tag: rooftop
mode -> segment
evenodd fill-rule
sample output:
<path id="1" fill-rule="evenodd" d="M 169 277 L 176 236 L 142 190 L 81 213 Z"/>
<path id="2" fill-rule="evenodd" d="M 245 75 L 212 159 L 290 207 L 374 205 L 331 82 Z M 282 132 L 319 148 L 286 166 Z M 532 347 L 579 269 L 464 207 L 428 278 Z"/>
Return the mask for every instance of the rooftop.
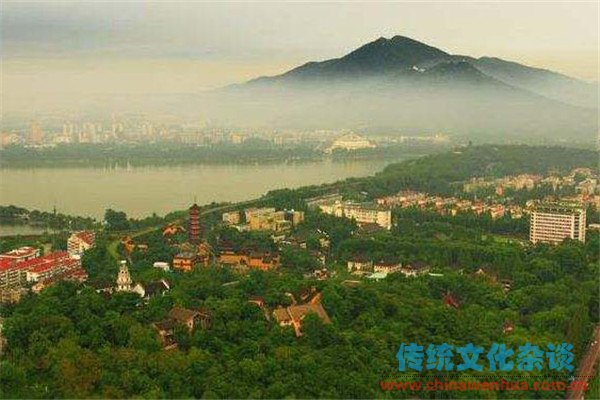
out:
<path id="1" fill-rule="evenodd" d="M 95 237 L 95 233 L 91 231 L 79 231 L 81 232 L 77 232 L 73 233 L 73 235 L 89 245 L 93 245 L 94 243 Z"/>
<path id="2" fill-rule="evenodd" d="M 192 252 L 181 252 L 176 255 L 175 258 L 186 259 L 194 259 L 196 256 L 196 254 Z"/>
<path id="3" fill-rule="evenodd" d="M 313 313 L 317 315 L 324 323 L 331 323 L 330 319 L 328 315 L 320 302 L 316 304 L 311 304 L 297 305 L 288 307 L 288 311 L 292 318 L 299 320 L 304 318 L 307 315 Z"/>
<path id="4" fill-rule="evenodd" d="M 3 258 L 18 258 L 30 255 L 34 255 L 38 250 L 36 248 L 28 246 L 24 246 L 17 249 L 14 249 L 10 251 L 0 254 L 0 259 Z"/>
<path id="5" fill-rule="evenodd" d="M 57 251 L 43 256 L 34 258 L 27 260 L 21 261 L 16 263 L 12 263 L 10 259 L 0 260 L 0 271 L 4 271 L 10 268 L 13 268 L 21 270 L 24 269 L 35 269 L 39 268 L 44 265 L 48 264 L 52 264 L 60 260 L 66 259 L 70 259 L 70 257 L 66 251 Z"/>
<path id="6" fill-rule="evenodd" d="M 558 213 L 572 214 L 579 213 L 586 210 L 580 204 L 574 203 L 564 203 L 559 202 L 555 203 L 543 203 L 536 206 L 534 210 L 539 212 Z"/>

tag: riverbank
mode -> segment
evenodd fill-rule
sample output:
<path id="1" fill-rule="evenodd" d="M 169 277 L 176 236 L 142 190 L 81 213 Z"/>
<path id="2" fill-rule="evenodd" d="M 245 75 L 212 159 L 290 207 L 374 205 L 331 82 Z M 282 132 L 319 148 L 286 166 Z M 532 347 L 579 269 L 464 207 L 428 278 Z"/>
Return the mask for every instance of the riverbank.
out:
<path id="1" fill-rule="evenodd" d="M 318 146 L 305 144 L 289 146 L 276 146 L 271 143 L 203 145 L 165 142 L 161 143 L 129 144 L 64 144 L 34 147 L 20 146 L 11 146 L 0 150 L 0 168 L 4 169 L 85 167 L 96 168 L 121 168 L 151 166 L 227 165 L 261 165 L 305 163 L 333 161 L 364 161 L 385 159 L 392 160 L 415 154 L 421 155 L 448 149 L 448 145 L 413 145 L 397 144 L 352 151 L 337 150 L 330 154 L 325 154 Z"/>
<path id="2" fill-rule="evenodd" d="M 141 218 L 153 214 L 163 215 L 175 209 L 185 209 L 195 201 L 199 204 L 208 204 L 212 202 L 237 202 L 259 197 L 273 189 L 292 188 L 336 182 L 349 178 L 370 176 L 384 169 L 387 165 L 413 156 L 391 160 L 343 161 L 325 161 L 301 163 L 280 163 L 264 165 L 212 165 L 154 166 L 119 168 L 58 168 L 0 169 L 0 205 L 11 205 L 50 212 L 56 207 L 59 213 L 88 216 L 101 220 L 107 208 L 126 212 L 130 217 Z"/>

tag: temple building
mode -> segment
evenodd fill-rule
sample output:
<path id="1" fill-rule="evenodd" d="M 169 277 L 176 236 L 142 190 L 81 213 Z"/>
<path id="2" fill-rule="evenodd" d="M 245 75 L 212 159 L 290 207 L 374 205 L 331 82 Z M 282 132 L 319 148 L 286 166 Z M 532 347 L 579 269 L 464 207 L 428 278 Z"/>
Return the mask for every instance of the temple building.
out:
<path id="1" fill-rule="evenodd" d="M 190 243 L 199 243 L 200 239 L 200 207 L 195 203 L 189 208 L 189 224 L 188 235 Z"/>

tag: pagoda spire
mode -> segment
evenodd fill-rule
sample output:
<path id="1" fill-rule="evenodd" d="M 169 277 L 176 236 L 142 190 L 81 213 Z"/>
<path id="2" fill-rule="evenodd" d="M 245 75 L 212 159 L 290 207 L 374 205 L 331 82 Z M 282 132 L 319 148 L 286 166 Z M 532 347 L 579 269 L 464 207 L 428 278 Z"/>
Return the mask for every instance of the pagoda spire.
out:
<path id="1" fill-rule="evenodd" d="M 200 240 L 200 229 L 201 231 L 200 222 L 200 207 L 195 203 L 189 208 L 188 227 L 188 236 L 189 242 L 194 244 L 198 244 Z"/>
<path id="2" fill-rule="evenodd" d="M 127 292 L 131 291 L 131 287 L 132 281 L 128 269 L 127 265 L 125 260 L 120 260 L 120 267 L 116 283 L 117 283 L 116 291 L 127 291 Z"/>

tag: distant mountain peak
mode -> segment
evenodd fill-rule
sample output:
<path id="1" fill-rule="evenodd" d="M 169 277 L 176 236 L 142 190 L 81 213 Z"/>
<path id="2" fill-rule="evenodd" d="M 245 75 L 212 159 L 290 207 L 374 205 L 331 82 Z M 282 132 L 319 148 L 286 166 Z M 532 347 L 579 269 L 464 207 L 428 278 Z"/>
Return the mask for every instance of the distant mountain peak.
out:
<path id="1" fill-rule="evenodd" d="M 450 59 L 451 55 L 441 50 L 405 36 L 396 35 L 390 38 L 381 37 L 360 47 L 340 58 L 317 62 L 308 62 L 274 79 L 331 79 L 355 77 L 360 76 L 364 77 L 411 70 L 413 66 L 432 65 L 440 61 Z"/>
<path id="2" fill-rule="evenodd" d="M 493 57 L 476 58 L 464 55 L 452 55 L 442 50 L 405 36 L 396 35 L 390 38 L 380 37 L 363 45 L 341 57 L 318 62 L 308 62 L 281 75 L 273 77 L 263 77 L 251 81 L 252 84 L 265 85 L 275 84 L 279 86 L 290 84 L 297 86 L 307 84 L 316 84 L 321 88 L 338 83 L 349 84 L 364 80 L 382 79 L 387 84 L 402 81 L 419 80 L 419 84 L 423 84 L 429 78 L 433 78 L 435 82 L 451 82 L 484 85 L 489 84 L 496 86 L 503 84 L 534 93 L 573 105 L 598 108 L 598 95 L 596 86 L 546 70 L 527 66 Z"/>
<path id="3" fill-rule="evenodd" d="M 372 42 L 366 44 L 353 51 L 340 59 L 339 63 L 348 63 L 357 62 L 366 67 L 370 67 L 376 70 L 381 70 L 403 68 L 408 68 L 426 61 L 445 59 L 451 55 L 441 50 L 410 38 L 398 35 L 389 39 L 382 37 Z"/>

